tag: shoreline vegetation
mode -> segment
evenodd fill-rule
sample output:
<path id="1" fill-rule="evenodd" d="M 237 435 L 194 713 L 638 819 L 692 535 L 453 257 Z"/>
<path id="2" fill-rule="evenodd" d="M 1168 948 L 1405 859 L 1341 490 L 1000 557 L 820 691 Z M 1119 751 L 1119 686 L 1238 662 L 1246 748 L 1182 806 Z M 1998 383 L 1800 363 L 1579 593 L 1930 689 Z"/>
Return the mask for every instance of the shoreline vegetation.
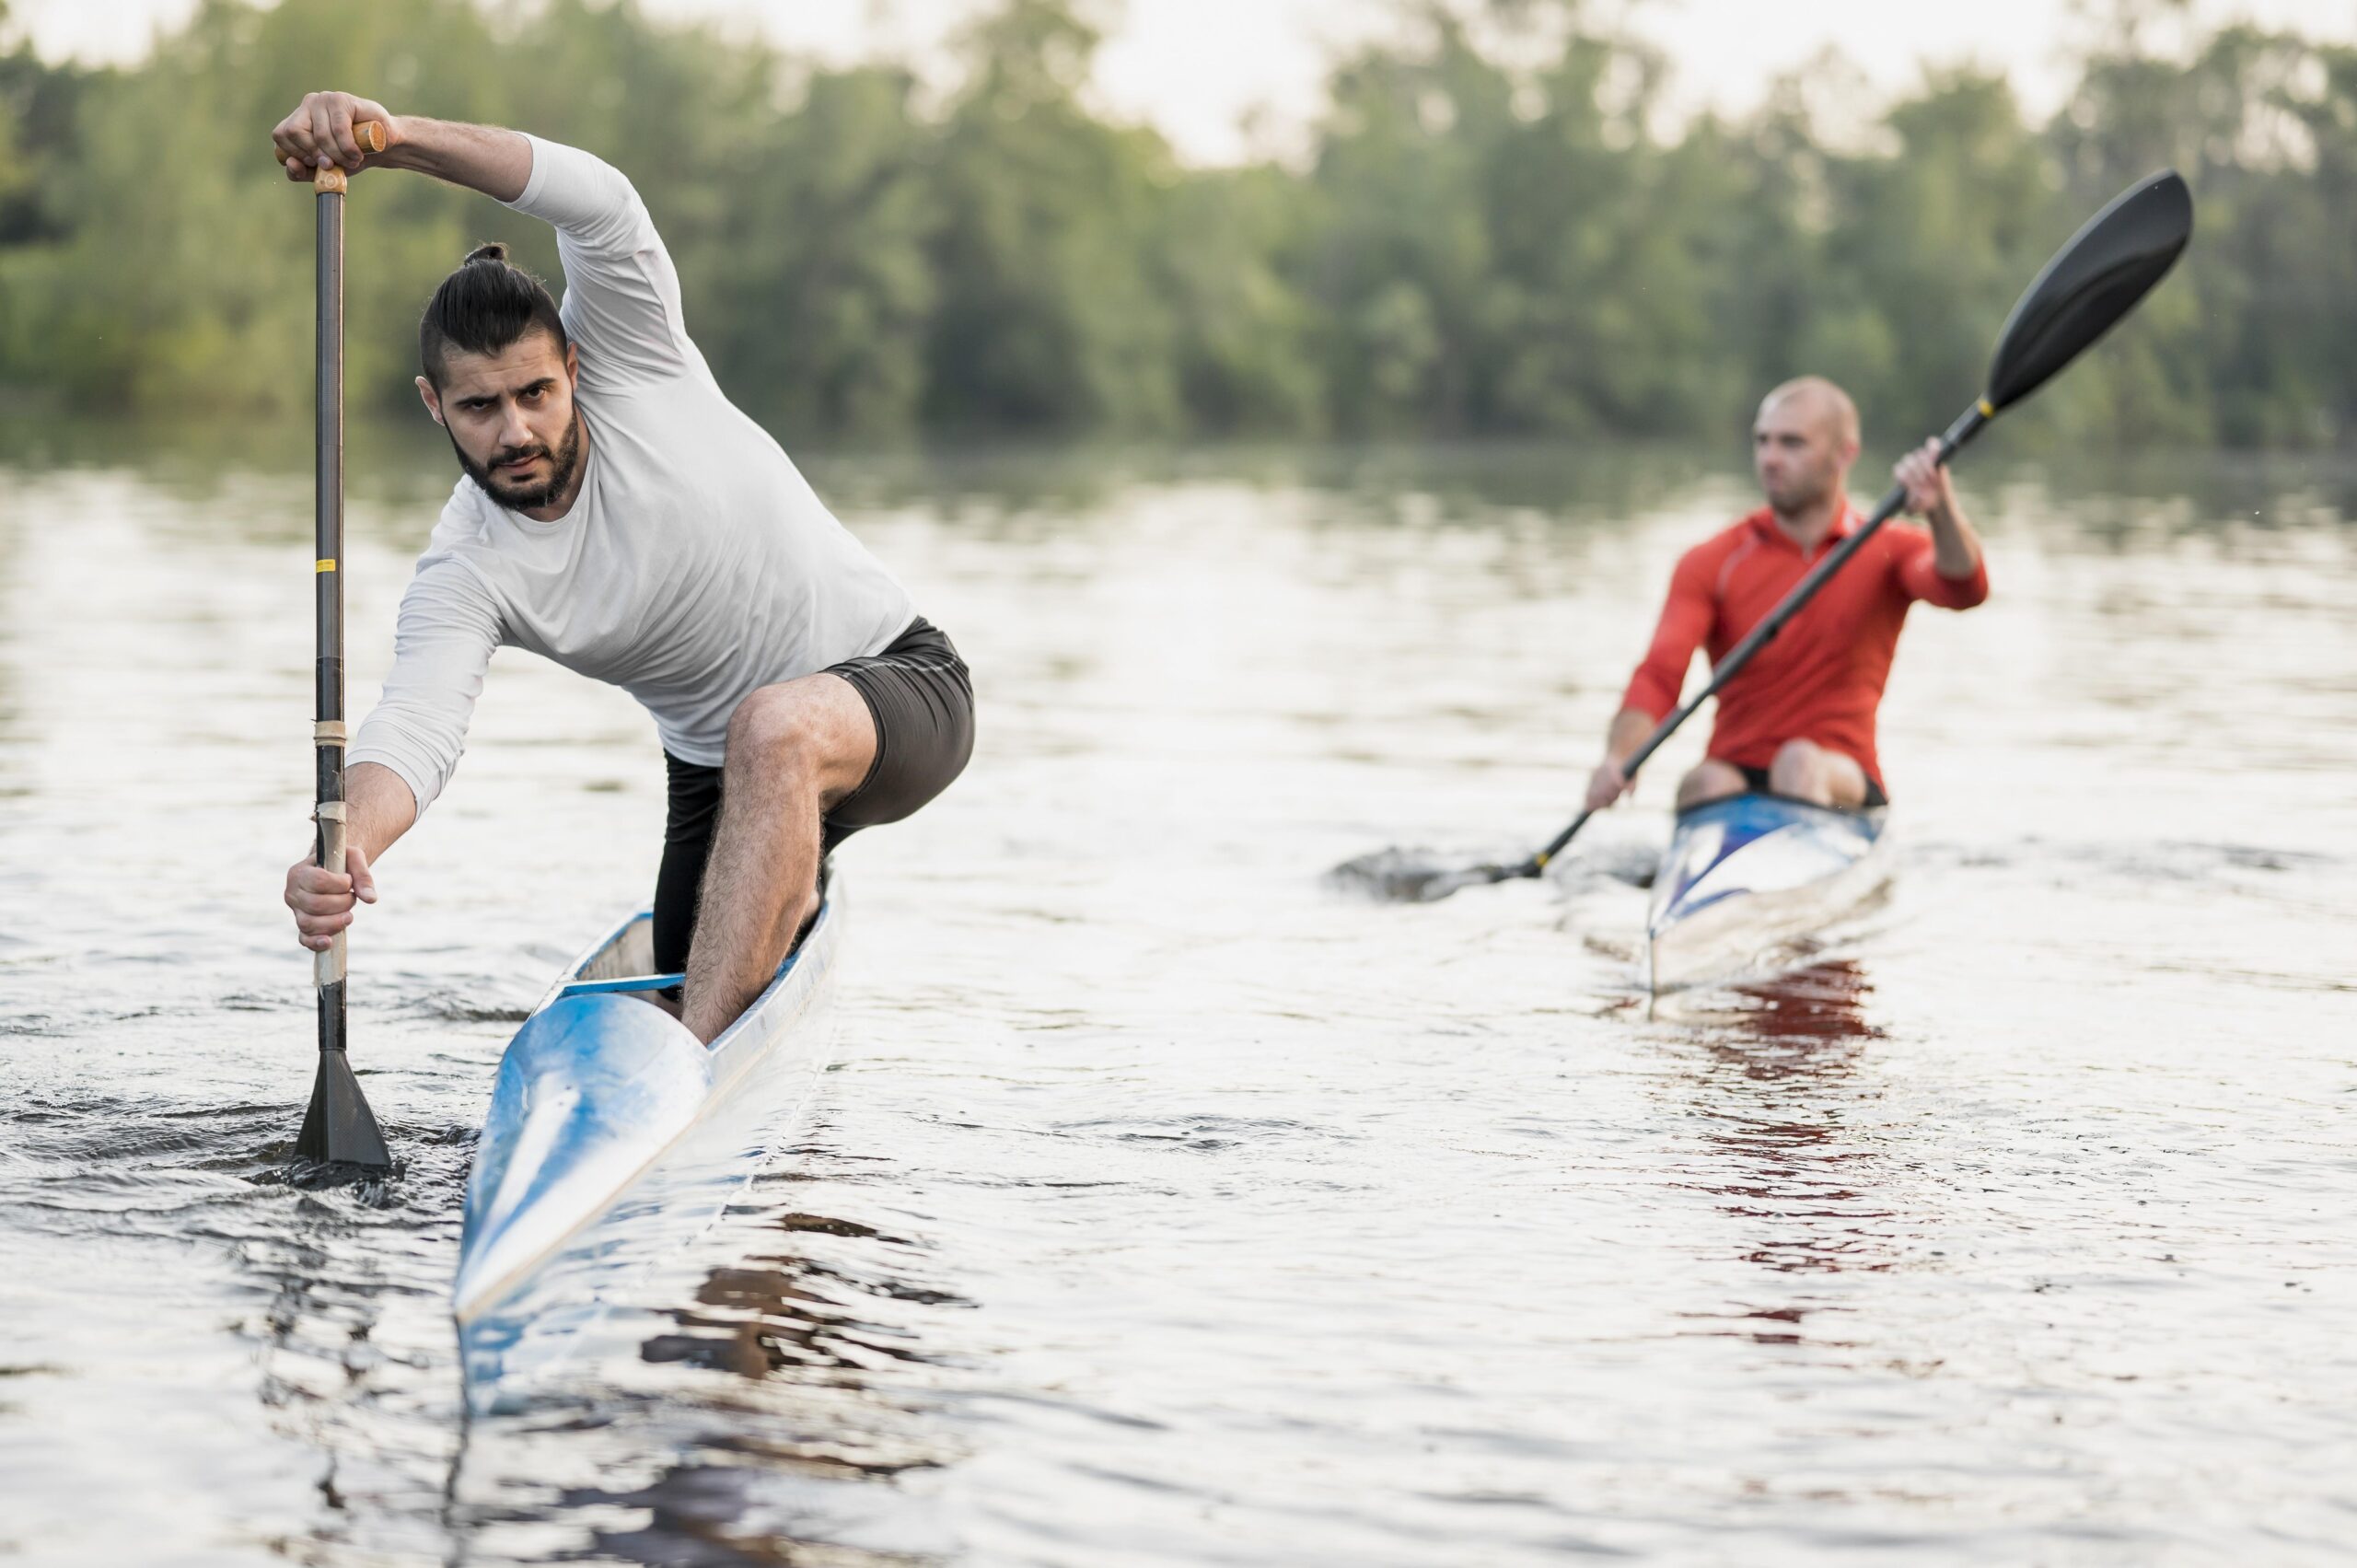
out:
<path id="1" fill-rule="evenodd" d="M 634 179 L 677 256 L 692 331 L 725 388 L 791 443 L 856 447 L 908 441 L 1558 439 L 1582 444 L 1731 440 L 1765 387 L 1802 370 L 1831 375 L 1857 393 L 1877 447 L 1942 424 L 1979 385 L 1986 343 L 2042 260 L 2109 195 L 2165 164 L 2186 173 L 2202 214 L 2186 264 L 2122 332 L 2049 392 L 2011 442 L 2023 449 L 2334 449 L 2357 425 L 2357 49 L 2241 27 L 2162 50 L 2168 0 L 2118 0 L 2110 36 L 2050 122 L 2028 122 L 2001 76 L 1938 69 L 1847 137 L 1822 128 L 1859 88 L 1838 60 L 1782 81 L 1756 114 L 1663 127 L 1657 106 L 1674 63 L 1560 8 L 1499 1 L 1420 7 L 1409 40 L 1341 57 L 1299 163 L 1188 168 L 1154 130 L 1103 121 L 1084 105 L 1098 30 L 1068 0 L 1006 0 L 966 32 L 946 92 L 896 64 L 820 68 L 704 26 L 651 21 L 630 1 L 489 7 L 468 1 L 207 0 L 137 64 L 102 70 L 0 53 L 0 406 L 100 417 L 280 419 L 309 406 L 308 208 L 267 162 L 266 130 L 307 87 L 348 85 L 404 111 L 516 125 L 598 152 Z M 355 417 L 413 411 L 414 316 L 433 284 L 477 241 L 496 238 L 557 282 L 546 228 L 430 180 L 371 175 L 351 203 L 350 396 Z"/>

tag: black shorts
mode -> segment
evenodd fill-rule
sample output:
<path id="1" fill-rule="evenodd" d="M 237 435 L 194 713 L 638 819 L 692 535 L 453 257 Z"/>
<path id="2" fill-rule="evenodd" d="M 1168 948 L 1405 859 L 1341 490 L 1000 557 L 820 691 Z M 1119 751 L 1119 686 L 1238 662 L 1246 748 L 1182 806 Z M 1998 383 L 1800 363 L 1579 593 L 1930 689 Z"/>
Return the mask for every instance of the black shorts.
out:
<path id="1" fill-rule="evenodd" d="M 1768 769 L 1737 765 L 1750 790 L 1757 793 L 1774 794 L 1770 783 L 1771 772 Z M 1863 808 L 1871 810 L 1885 807 L 1890 803 L 1881 783 L 1871 775 L 1864 775 L 1866 787 Z"/>
<path id="2" fill-rule="evenodd" d="M 860 692 L 877 732 L 876 755 L 865 779 L 821 819 L 822 854 L 860 829 L 903 819 L 942 792 L 964 769 L 974 745 L 974 712 L 969 669 L 946 634 L 920 617 L 884 651 L 829 667 Z M 698 898 L 722 799 L 723 769 L 686 761 L 666 751 L 669 808 L 654 904 L 654 957 L 659 972 L 683 971 L 692 938 Z"/>

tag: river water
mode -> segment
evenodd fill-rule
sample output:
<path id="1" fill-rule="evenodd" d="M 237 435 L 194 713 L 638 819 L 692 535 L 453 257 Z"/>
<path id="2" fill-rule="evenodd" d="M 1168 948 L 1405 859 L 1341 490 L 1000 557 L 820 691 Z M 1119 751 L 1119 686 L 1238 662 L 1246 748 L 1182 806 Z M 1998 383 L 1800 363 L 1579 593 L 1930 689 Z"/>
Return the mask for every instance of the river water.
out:
<path id="1" fill-rule="evenodd" d="M 983 736 L 969 776 L 920 818 L 845 848 L 852 923 L 832 1068 L 781 1156 L 569 1392 L 468 1424 L 447 1304 L 469 1147 L 504 1040 L 566 958 L 649 890 L 662 818 L 660 756 L 632 703 L 520 654 L 500 655 L 453 790 L 388 862 L 353 946 L 354 1061 L 403 1163 L 389 1182 L 307 1191 L 279 1178 L 313 1067 L 311 993 L 277 890 L 308 833 L 308 469 L 110 434 L 8 446 L 0 476 L 0 1561 L 69 1564 L 1524 1564 L 1597 1555 L 1676 1563 L 2297 1563 L 2348 1560 L 2357 1505 L 2357 472 L 2212 459 L 2069 469 L 1976 460 L 1964 483 L 1991 543 L 1992 602 L 1910 624 L 1883 722 L 1902 854 L 1890 902 L 1807 971 L 1652 1011 L 1637 991 L 1633 940 L 1685 735 L 1627 808 L 1584 835 L 1568 883 L 1482 889 L 1427 908 L 1355 903 L 1320 887 L 1325 866 L 1389 842 L 1524 851 L 1568 816 L 1678 550 L 1749 503 L 1733 457 L 1529 450 L 832 458 L 813 477 L 973 662 Z M 397 597 L 448 477 L 431 449 L 364 455 L 352 505 L 353 703 L 373 699 Z"/>

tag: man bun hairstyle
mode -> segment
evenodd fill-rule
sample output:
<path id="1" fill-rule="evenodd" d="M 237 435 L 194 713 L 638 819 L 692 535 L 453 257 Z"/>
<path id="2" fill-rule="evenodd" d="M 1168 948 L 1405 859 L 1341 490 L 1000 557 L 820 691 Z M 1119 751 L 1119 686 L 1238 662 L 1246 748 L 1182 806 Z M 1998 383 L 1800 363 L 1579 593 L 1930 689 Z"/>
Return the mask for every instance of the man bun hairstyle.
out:
<path id="1" fill-rule="evenodd" d="M 427 304 L 420 321 L 420 357 L 423 375 L 438 389 L 445 379 L 448 354 L 454 351 L 482 354 L 500 354 L 536 330 L 549 332 L 562 354 L 569 342 L 554 300 L 540 278 L 509 261 L 506 245 L 492 241 L 470 251 L 459 267 L 443 280 Z"/>

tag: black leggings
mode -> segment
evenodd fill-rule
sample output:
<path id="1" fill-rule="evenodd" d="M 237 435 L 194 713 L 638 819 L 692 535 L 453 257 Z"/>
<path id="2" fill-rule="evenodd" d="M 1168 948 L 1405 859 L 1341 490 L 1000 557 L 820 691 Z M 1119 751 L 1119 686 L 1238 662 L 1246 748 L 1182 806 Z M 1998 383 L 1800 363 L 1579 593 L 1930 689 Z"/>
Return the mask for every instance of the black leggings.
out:
<path id="1" fill-rule="evenodd" d="M 920 617 L 883 652 L 829 667 L 861 693 L 877 731 L 877 750 L 867 776 L 821 819 L 822 855 L 860 829 L 902 819 L 935 797 L 957 777 L 970 759 L 975 736 L 970 672 L 946 635 Z M 666 751 L 669 809 L 654 903 L 655 961 L 659 973 L 683 972 L 692 940 L 703 873 L 722 806 L 724 769 L 686 761 Z"/>
<path id="2" fill-rule="evenodd" d="M 1888 806 L 1889 800 L 1880 782 L 1870 775 L 1865 775 L 1865 794 L 1861 808 L 1867 810 L 1878 809 Z M 1774 794 L 1771 784 L 1771 770 L 1737 765 L 1753 793 Z"/>

